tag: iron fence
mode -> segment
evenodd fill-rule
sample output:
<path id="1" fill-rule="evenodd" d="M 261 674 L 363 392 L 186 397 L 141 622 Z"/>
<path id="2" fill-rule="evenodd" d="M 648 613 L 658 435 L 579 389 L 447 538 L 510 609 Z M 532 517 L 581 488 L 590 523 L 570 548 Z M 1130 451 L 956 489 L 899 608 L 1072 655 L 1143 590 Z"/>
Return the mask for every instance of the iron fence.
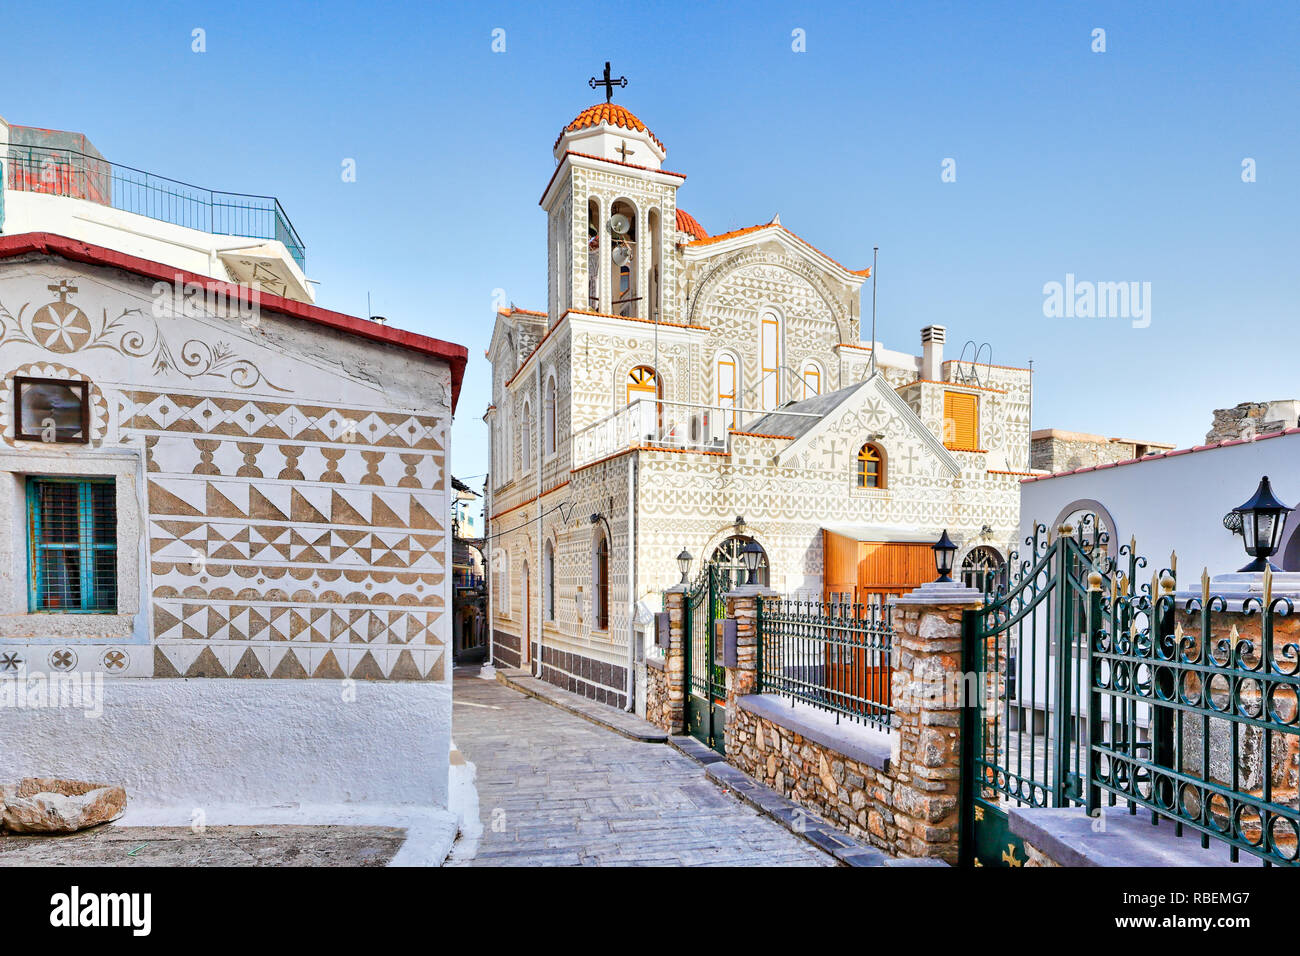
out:
<path id="1" fill-rule="evenodd" d="M 760 602 L 757 619 L 759 692 L 779 695 L 846 717 L 889 732 L 893 711 L 890 683 L 892 674 L 893 646 L 892 605 L 829 604 L 771 599 Z"/>
<path id="2" fill-rule="evenodd" d="M 101 157 L 66 147 L 9 145 L 5 168 L 5 187 L 10 190 L 81 199 L 161 221 L 214 234 L 280 240 L 300 267 L 305 268 L 305 247 L 277 198 L 210 190 L 107 161 Z"/>
<path id="3" fill-rule="evenodd" d="M 1300 864 L 1300 803 L 1295 768 L 1300 760 L 1300 649 L 1290 599 L 1272 596 L 1271 573 L 1265 573 L 1261 595 L 1230 601 L 1210 593 L 1208 576 L 1203 577 L 1201 597 L 1177 603 L 1172 571 L 1138 591 L 1113 578 L 1107 595 L 1101 574 L 1094 574 L 1089 595 L 1088 718 L 1089 747 L 1087 805 L 1091 814 L 1103 804 L 1127 803 L 1130 812 L 1151 811 L 1153 824 L 1165 817 L 1181 836 L 1187 828 L 1199 834 L 1203 848 L 1213 841 L 1227 844 L 1234 863 L 1243 850 L 1270 865 Z"/>

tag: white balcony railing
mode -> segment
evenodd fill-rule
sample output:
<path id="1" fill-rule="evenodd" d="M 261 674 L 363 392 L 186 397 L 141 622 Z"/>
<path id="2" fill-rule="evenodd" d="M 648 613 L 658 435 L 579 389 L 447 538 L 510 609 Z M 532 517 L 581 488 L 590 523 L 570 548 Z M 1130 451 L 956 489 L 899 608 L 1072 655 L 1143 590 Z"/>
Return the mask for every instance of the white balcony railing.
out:
<path id="1" fill-rule="evenodd" d="M 630 448 L 651 447 L 725 452 L 730 450 L 731 431 L 745 432 L 761 418 L 774 413 L 795 418 L 817 419 L 818 415 L 804 412 L 752 409 L 694 404 L 644 398 L 630 403 L 575 433 L 573 437 L 573 467 L 581 467 Z"/>

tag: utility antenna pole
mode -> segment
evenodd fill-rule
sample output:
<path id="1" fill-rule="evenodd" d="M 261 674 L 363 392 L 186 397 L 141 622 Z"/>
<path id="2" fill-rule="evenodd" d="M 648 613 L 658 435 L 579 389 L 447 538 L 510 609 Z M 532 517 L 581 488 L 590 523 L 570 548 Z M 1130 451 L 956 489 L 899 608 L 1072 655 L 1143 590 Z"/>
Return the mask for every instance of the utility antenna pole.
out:
<path id="1" fill-rule="evenodd" d="M 872 288 L 872 337 L 870 361 L 870 371 L 873 375 L 876 370 L 876 299 L 877 277 L 878 245 L 873 247 Z"/>

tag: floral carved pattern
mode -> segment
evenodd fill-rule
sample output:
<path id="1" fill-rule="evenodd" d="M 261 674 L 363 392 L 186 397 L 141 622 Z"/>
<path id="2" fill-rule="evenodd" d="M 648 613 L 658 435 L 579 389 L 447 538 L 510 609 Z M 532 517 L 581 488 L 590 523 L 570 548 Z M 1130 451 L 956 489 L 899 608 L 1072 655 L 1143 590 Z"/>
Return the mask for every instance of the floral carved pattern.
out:
<path id="1" fill-rule="evenodd" d="M 131 357 L 151 360 L 154 374 L 175 372 L 190 380 L 208 377 L 222 378 L 239 389 L 250 389 L 262 384 L 276 391 L 291 391 L 270 381 L 252 360 L 239 356 L 229 343 L 218 340 L 213 345 L 197 338 L 186 339 L 176 351 L 166 340 L 156 320 L 138 308 L 125 309 L 112 318 L 106 308 L 97 322 L 68 298 L 79 290 L 66 278 L 47 287 L 59 297 L 56 301 L 31 309 L 32 303 L 26 303 L 14 314 L 0 301 L 0 343 L 21 343 L 62 355 L 106 349 Z M 153 329 L 140 329 L 132 319 L 151 324 Z"/>

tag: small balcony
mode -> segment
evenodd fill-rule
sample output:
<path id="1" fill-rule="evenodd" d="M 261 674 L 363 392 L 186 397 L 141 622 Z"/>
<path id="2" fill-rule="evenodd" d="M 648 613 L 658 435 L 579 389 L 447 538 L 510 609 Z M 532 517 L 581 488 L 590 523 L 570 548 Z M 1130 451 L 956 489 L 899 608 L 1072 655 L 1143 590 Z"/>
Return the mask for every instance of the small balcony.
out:
<path id="1" fill-rule="evenodd" d="M 5 190 L 78 199 L 163 222 L 208 233 L 282 242 L 300 269 L 305 269 L 305 247 L 277 198 L 211 190 L 111 162 L 99 156 L 69 148 L 48 145 L 32 146 L 9 144 L 6 157 L 0 148 Z M 0 227 L 3 223 L 3 203 L 0 199 Z"/>
<path id="2" fill-rule="evenodd" d="M 572 440 L 573 467 L 580 467 L 632 448 L 655 448 L 730 453 L 732 432 L 746 433 L 762 418 L 776 414 L 786 417 L 815 420 L 821 415 L 780 409 L 776 411 L 678 402 L 643 398 L 632 402 L 575 433 Z"/>

